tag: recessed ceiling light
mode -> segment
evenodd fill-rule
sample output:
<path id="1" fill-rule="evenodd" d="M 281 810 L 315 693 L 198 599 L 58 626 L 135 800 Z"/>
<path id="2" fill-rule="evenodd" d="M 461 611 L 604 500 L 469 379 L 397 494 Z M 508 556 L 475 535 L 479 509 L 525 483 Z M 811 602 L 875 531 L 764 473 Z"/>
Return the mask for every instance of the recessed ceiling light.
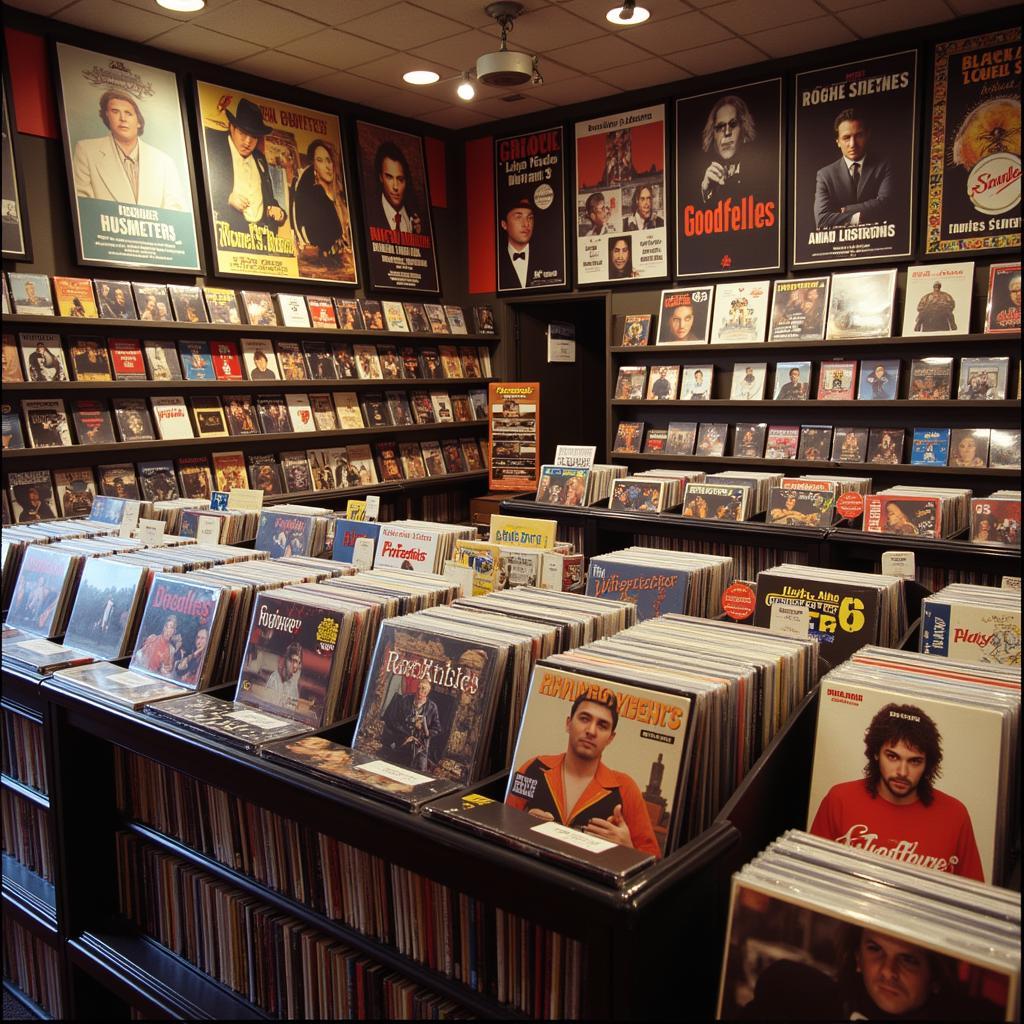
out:
<path id="1" fill-rule="evenodd" d="M 169 10 L 180 13 L 193 13 L 201 10 L 205 6 L 206 0 L 157 0 L 157 5 Z"/>
<path id="2" fill-rule="evenodd" d="M 635 5 L 635 0 L 626 0 L 621 6 L 609 10 L 606 16 L 607 20 L 613 24 L 629 26 L 641 24 L 650 18 L 650 12 L 645 7 Z"/>
<path id="3" fill-rule="evenodd" d="M 415 70 L 404 73 L 403 79 L 406 83 L 414 85 L 428 85 L 436 83 L 440 79 L 440 75 L 435 72 L 427 70 Z"/>

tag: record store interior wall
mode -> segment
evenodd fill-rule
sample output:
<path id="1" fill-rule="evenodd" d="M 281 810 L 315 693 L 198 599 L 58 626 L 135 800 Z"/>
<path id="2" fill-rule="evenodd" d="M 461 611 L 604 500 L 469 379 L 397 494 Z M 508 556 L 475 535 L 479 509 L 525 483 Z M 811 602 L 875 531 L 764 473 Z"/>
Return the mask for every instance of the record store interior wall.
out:
<path id="1" fill-rule="evenodd" d="M 905 32 L 871 39 L 593 101 L 453 132 L 96 33 L 5 7 L 5 59 L 9 59 L 16 117 L 24 107 L 25 90 L 43 89 L 45 96 L 30 96 L 28 106 L 38 105 L 45 135 L 27 133 L 19 124 L 16 148 L 22 166 L 34 259 L 16 269 L 51 274 L 93 274 L 76 265 L 59 125 L 55 112 L 51 38 L 175 70 L 185 81 L 189 107 L 193 104 L 190 77 L 211 80 L 339 114 L 346 143 L 346 165 L 353 208 L 358 207 L 354 145 L 354 124 L 358 118 L 425 136 L 443 302 L 487 301 L 495 295 L 495 217 L 493 157 L 493 138 L 562 125 L 564 131 L 566 206 L 573 206 L 573 122 L 665 103 L 667 207 L 669 275 L 664 279 L 615 284 L 611 291 L 611 314 L 658 312 L 660 290 L 672 286 L 677 259 L 673 243 L 675 215 L 675 99 L 782 77 L 783 147 L 783 262 L 788 266 L 790 254 L 790 162 L 794 74 L 909 49 L 918 50 L 918 175 L 912 227 L 913 256 L 892 259 L 902 266 L 919 258 L 921 220 L 926 177 L 933 43 L 1019 24 L 1019 5 Z M 977 257 L 975 309 L 984 308 L 987 264 L 1011 254 L 990 252 Z M 577 282 L 572 209 L 567 211 L 566 260 L 571 286 L 551 291 L 579 291 Z M 219 282 L 212 272 L 207 231 L 203 231 L 207 283 L 244 287 L 237 279 Z M 202 183 L 195 118 L 188 119 L 197 182 Z M 498 370 L 515 365 L 510 345 L 498 355 Z M 360 281 L 367 280 L 361 233 L 355 232 L 360 252 Z M 163 281 L 159 274 L 132 271 L 133 279 Z M 294 290 L 311 293 L 317 289 L 297 280 Z M 901 300 L 905 273 L 899 274 L 897 288 Z M 206 219 L 205 203 L 199 202 L 200 218 Z M 945 258 L 972 258 L 970 251 Z M 833 269 L 859 269 L 855 263 Z"/>

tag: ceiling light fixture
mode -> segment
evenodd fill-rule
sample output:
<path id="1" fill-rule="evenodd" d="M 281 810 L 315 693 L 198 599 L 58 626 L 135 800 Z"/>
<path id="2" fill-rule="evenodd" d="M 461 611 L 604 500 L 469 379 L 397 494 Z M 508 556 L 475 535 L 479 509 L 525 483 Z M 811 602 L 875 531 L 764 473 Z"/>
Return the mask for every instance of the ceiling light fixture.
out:
<path id="1" fill-rule="evenodd" d="M 440 81 L 440 75 L 434 71 L 426 70 L 414 70 L 404 73 L 403 80 L 407 83 L 413 85 L 430 85 Z"/>
<path id="2" fill-rule="evenodd" d="M 520 51 L 509 50 L 507 45 L 508 35 L 512 31 L 515 19 L 525 11 L 523 5 L 513 0 L 499 0 L 485 7 L 485 13 L 496 20 L 500 27 L 500 50 L 484 54 L 477 58 L 475 67 L 476 79 L 488 85 L 503 88 L 520 87 L 528 83 L 542 84 L 543 80 L 539 70 L 537 57 Z"/>
<path id="3" fill-rule="evenodd" d="M 646 8 L 636 5 L 635 0 L 624 0 L 621 6 L 609 10 L 606 16 L 607 20 L 613 24 L 630 26 L 641 24 L 650 18 L 650 12 Z"/>
<path id="4" fill-rule="evenodd" d="M 473 100 L 476 94 L 474 86 L 468 73 L 465 73 L 457 88 L 457 95 L 463 100 L 467 102 Z"/>
<path id="5" fill-rule="evenodd" d="M 157 5 L 166 9 L 179 13 L 194 13 L 203 9 L 207 0 L 157 0 Z"/>

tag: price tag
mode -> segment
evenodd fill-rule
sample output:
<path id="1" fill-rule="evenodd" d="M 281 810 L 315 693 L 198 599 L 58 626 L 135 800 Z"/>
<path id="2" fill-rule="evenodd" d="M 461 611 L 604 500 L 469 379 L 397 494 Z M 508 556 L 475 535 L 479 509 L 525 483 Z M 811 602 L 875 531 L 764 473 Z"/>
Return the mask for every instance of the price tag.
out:
<path id="1" fill-rule="evenodd" d="M 346 504 L 345 518 L 354 521 L 366 521 L 366 501 L 354 499 L 349 499 Z"/>
<path id="2" fill-rule="evenodd" d="M 369 495 L 365 501 L 365 520 L 371 522 L 376 522 L 379 516 L 380 502 L 380 495 Z"/>
<path id="3" fill-rule="evenodd" d="M 200 516 L 197 523 L 196 538 L 197 543 L 202 544 L 219 544 L 220 540 L 221 526 L 222 521 L 219 517 L 209 516 Z"/>
<path id="4" fill-rule="evenodd" d="M 368 570 L 372 568 L 374 556 L 374 542 L 372 538 L 366 537 L 360 537 L 355 540 L 353 547 L 352 565 L 358 570 Z"/>
<path id="5" fill-rule="evenodd" d="M 144 544 L 149 545 L 159 544 L 163 537 L 166 530 L 166 522 L 162 520 L 144 519 L 140 519 L 138 525 L 138 537 Z"/>
<path id="6" fill-rule="evenodd" d="M 250 724 L 261 729 L 270 729 L 291 723 L 289 721 L 253 710 L 241 710 L 225 714 L 226 718 Z"/>
<path id="7" fill-rule="evenodd" d="M 434 781 L 431 777 L 419 774 L 381 760 L 364 763 L 358 766 L 358 770 L 372 774 L 399 783 L 415 786 Z"/>
<path id="8" fill-rule="evenodd" d="M 916 577 L 915 554 L 911 551 L 886 551 L 881 555 L 881 570 L 882 574 L 911 579 Z"/>
<path id="9" fill-rule="evenodd" d="M 227 510 L 252 511 L 258 512 L 262 509 L 265 492 L 261 489 L 254 489 L 234 488 L 228 492 L 227 505 Z"/>
<path id="10" fill-rule="evenodd" d="M 137 501 L 125 501 L 124 515 L 121 521 L 119 533 L 120 537 L 131 537 L 138 525 L 141 507 L 141 503 Z"/>
<path id="11" fill-rule="evenodd" d="M 754 613 L 756 605 L 756 596 L 754 588 L 748 583 L 743 581 L 735 581 L 723 592 L 721 602 L 723 612 L 730 618 L 736 621 L 743 621 L 751 617 Z"/>
<path id="12" fill-rule="evenodd" d="M 159 681 L 147 676 L 144 676 L 131 671 L 125 671 L 111 674 L 108 679 L 115 684 L 133 689 L 154 684 Z M 181 692 L 185 692 L 183 688 Z"/>
<path id="13" fill-rule="evenodd" d="M 864 499 L 862 495 L 855 491 L 849 491 L 841 495 L 836 503 L 836 509 L 840 516 L 848 520 L 853 520 L 861 516 L 864 510 Z"/>
<path id="14" fill-rule="evenodd" d="M 532 831 L 594 853 L 602 853 L 615 848 L 616 844 L 599 838 L 590 834 L 567 827 L 557 822 L 552 821 L 531 827 Z"/>
<path id="15" fill-rule="evenodd" d="M 1020 592 L 1021 588 L 1021 578 L 1019 577 L 1004 576 L 1002 579 L 1001 588 L 1004 589 Z"/>
<path id="16" fill-rule="evenodd" d="M 473 597 L 474 573 L 472 567 L 450 560 L 446 560 L 443 573 L 445 577 L 461 587 L 462 597 Z"/>
<path id="17" fill-rule="evenodd" d="M 777 602 L 772 605 L 769 626 L 770 630 L 781 635 L 792 636 L 804 639 L 808 636 L 810 628 L 810 613 L 807 605 L 787 604 Z"/>
<path id="18" fill-rule="evenodd" d="M 229 492 L 219 491 L 213 491 L 211 495 L 210 504 L 210 510 L 226 511 L 228 507 L 229 496 Z"/>

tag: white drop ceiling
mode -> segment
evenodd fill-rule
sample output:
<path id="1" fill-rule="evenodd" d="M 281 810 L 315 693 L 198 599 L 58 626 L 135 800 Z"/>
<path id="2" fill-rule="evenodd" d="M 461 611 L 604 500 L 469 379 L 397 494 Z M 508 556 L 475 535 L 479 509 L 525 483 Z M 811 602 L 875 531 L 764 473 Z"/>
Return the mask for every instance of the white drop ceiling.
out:
<path id="1" fill-rule="evenodd" d="M 80 26 L 451 129 L 463 128 L 733 68 L 1008 6 L 1003 0 L 641 0 L 653 15 L 645 24 L 618 29 L 604 19 L 611 0 L 523 0 L 525 9 L 510 37 L 510 47 L 538 54 L 545 84 L 517 90 L 522 99 L 506 103 L 510 91 L 479 87 L 476 100 L 466 104 L 454 95 L 460 74 L 474 65 L 477 55 L 497 48 L 498 26 L 484 13 L 488 0 L 209 0 L 199 14 L 181 16 L 158 7 L 154 0 L 4 0 L 10 6 Z M 406 86 L 400 76 L 411 68 L 428 68 L 440 74 L 443 81 L 428 87 Z"/>

